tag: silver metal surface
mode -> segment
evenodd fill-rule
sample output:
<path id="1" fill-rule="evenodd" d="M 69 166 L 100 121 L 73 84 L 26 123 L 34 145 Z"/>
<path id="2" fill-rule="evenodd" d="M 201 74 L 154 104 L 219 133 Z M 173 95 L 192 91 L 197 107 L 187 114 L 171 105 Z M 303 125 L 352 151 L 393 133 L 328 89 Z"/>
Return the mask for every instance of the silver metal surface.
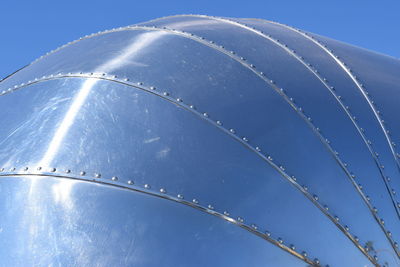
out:
<path id="1" fill-rule="evenodd" d="M 396 60 L 273 22 L 254 19 L 233 19 L 195 15 L 182 15 L 163 18 L 140 24 L 89 35 L 58 48 L 0 82 L 2 121 L 0 132 L 0 209 L 5 216 L 0 223 L 0 263 L 6 265 L 62 265 L 189 266 L 399 266 L 400 208 L 396 191 L 400 191 L 400 175 L 396 146 L 399 137 L 396 118 L 400 63 Z"/>

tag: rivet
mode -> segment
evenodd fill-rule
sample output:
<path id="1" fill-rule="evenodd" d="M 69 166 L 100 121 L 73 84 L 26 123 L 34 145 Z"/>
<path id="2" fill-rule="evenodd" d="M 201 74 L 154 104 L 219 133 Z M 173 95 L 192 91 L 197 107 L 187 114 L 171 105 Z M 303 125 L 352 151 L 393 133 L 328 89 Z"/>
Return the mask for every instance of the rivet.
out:
<path id="1" fill-rule="evenodd" d="M 344 227 L 346 231 L 349 231 L 349 228 L 346 224 Z"/>
<path id="2" fill-rule="evenodd" d="M 164 194 L 168 192 L 163 188 L 162 187 L 159 191 L 161 191 L 159 192 Z"/>
<path id="3" fill-rule="evenodd" d="M 38 172 L 39 171 L 42 170 L 42 167 L 37 167 Z"/>
<path id="4" fill-rule="evenodd" d="M 383 225 L 385 223 L 383 219 L 380 219 L 381 224 Z"/>
<path id="5" fill-rule="evenodd" d="M 188 106 L 192 109 L 195 109 L 195 106 L 193 105 Z"/>
<path id="6" fill-rule="evenodd" d="M 314 261 L 315 264 L 320 264 L 320 263 L 319 259 L 315 258 Z"/>
<path id="7" fill-rule="evenodd" d="M 279 237 L 277 240 L 281 245 L 283 242 L 282 238 Z"/>
<path id="8" fill-rule="evenodd" d="M 0 168 L 0 172 L 3 172 L 4 170 L 4 168 Z"/>
<path id="9" fill-rule="evenodd" d="M 54 168 L 50 168 L 49 171 L 51 172 L 55 172 L 57 170 Z"/>
<path id="10" fill-rule="evenodd" d="M 138 82 L 137 85 L 139 85 L 139 86 L 144 84 L 142 82 Z"/>
<path id="11" fill-rule="evenodd" d="M 234 134 L 235 134 L 235 130 L 234 129 L 230 129 L 229 131 Z"/>
<path id="12" fill-rule="evenodd" d="M 373 210 L 376 214 L 378 211 L 379 210 L 375 207 L 373 207 Z"/>
<path id="13" fill-rule="evenodd" d="M 291 245 L 289 246 L 291 250 L 295 250 L 295 246 L 293 244 L 289 244 Z"/>
<path id="14" fill-rule="evenodd" d="M 113 181 L 118 181 L 118 177 L 114 176 L 110 179 Z"/>
<path id="15" fill-rule="evenodd" d="M 99 173 L 95 173 L 94 177 L 95 175 L 95 178 L 101 178 L 101 174 Z"/>
<path id="16" fill-rule="evenodd" d="M 375 254 L 373 257 L 375 261 L 378 261 L 378 258 Z"/>
<path id="17" fill-rule="evenodd" d="M 30 168 L 26 167 L 25 166 L 24 171 L 28 171 L 28 169 Z"/>
<path id="18" fill-rule="evenodd" d="M 315 195 L 313 196 L 314 200 L 318 201 L 318 199 L 319 199 L 317 195 Z"/>
<path id="19" fill-rule="evenodd" d="M 146 189 L 150 189 L 151 187 L 149 184 L 145 184 L 144 187 Z"/>
<path id="20" fill-rule="evenodd" d="M 301 254 L 305 257 L 307 257 L 307 254 L 304 250 Z"/>
<path id="21" fill-rule="evenodd" d="M 65 173 L 70 173 L 72 171 L 68 169 L 67 170 L 66 168 Z"/>
<path id="22" fill-rule="evenodd" d="M 309 188 L 305 185 L 303 185 L 303 188 L 306 192 L 308 189 Z"/>
<path id="23" fill-rule="evenodd" d="M 291 178 L 294 182 L 295 181 L 298 179 L 293 175 L 292 174 Z"/>
<path id="24" fill-rule="evenodd" d="M 258 229 L 257 225 L 253 224 L 250 226 L 255 230 L 257 230 Z"/>
<path id="25" fill-rule="evenodd" d="M 273 161 L 273 158 L 271 156 L 267 156 L 267 159 L 271 161 Z"/>
<path id="26" fill-rule="evenodd" d="M 80 174 L 82 176 L 83 176 L 87 173 L 85 171 L 81 171 Z"/>
<path id="27" fill-rule="evenodd" d="M 264 232 L 266 236 L 270 237 L 270 235 L 271 235 L 269 231 L 266 231 Z"/>
<path id="28" fill-rule="evenodd" d="M 250 64 L 251 69 L 252 68 L 256 68 L 255 67 L 253 64 Z"/>
<path id="29" fill-rule="evenodd" d="M 209 117 L 208 113 L 205 112 L 204 114 L 203 112 L 203 116 L 207 118 Z"/>
<path id="30" fill-rule="evenodd" d="M 11 171 L 15 171 L 17 169 L 14 167 L 9 170 Z"/>
<path id="31" fill-rule="evenodd" d="M 214 210 L 214 208 L 210 203 L 207 207 L 209 208 L 207 209 Z"/>
<path id="32" fill-rule="evenodd" d="M 184 196 L 182 194 L 178 194 L 177 197 L 180 199 L 184 199 Z"/>
<path id="33" fill-rule="evenodd" d="M 130 80 L 127 78 L 125 78 L 124 81 L 126 81 L 126 82 Z"/>
<path id="34" fill-rule="evenodd" d="M 368 196 L 366 196 L 367 201 L 370 201 L 370 197 Z"/>
<path id="35" fill-rule="evenodd" d="M 229 212 L 225 211 L 223 213 L 225 216 L 229 216 L 230 215 Z"/>
<path id="36" fill-rule="evenodd" d="M 389 231 L 387 231 L 388 236 L 392 236 L 392 233 Z"/>
<path id="37" fill-rule="evenodd" d="M 329 210 L 329 207 L 326 205 L 324 205 L 325 210 Z"/>
<path id="38" fill-rule="evenodd" d="M 262 150 L 258 147 L 259 146 L 255 147 L 256 151 L 260 152 Z"/>
<path id="39" fill-rule="evenodd" d="M 359 242 L 359 238 L 356 236 L 354 236 L 354 240 L 358 243 Z"/>
<path id="40" fill-rule="evenodd" d="M 180 98 L 177 98 L 176 101 L 178 102 L 182 102 L 184 101 Z"/>
<path id="41" fill-rule="evenodd" d="M 216 120 L 217 125 L 220 125 L 221 127 L 222 123 L 222 122 L 218 120 L 217 122 Z"/>
<path id="42" fill-rule="evenodd" d="M 243 137 L 242 140 L 246 142 L 250 141 L 245 137 Z"/>
<path id="43" fill-rule="evenodd" d="M 127 180 L 129 181 L 127 182 L 129 185 L 133 185 L 135 183 L 131 180 Z"/>
<path id="44" fill-rule="evenodd" d="M 334 219 L 337 221 L 339 221 L 339 217 L 338 216 L 334 216 Z"/>
<path id="45" fill-rule="evenodd" d="M 283 171 L 285 171 L 285 169 L 282 165 L 280 166 L 278 167 Z"/>
<path id="46" fill-rule="evenodd" d="M 197 199 L 193 199 L 192 202 L 196 204 L 200 203 L 199 202 Z"/>
<path id="47" fill-rule="evenodd" d="M 153 86 L 150 87 L 151 90 L 155 90 L 157 88 Z"/>
<path id="48" fill-rule="evenodd" d="M 237 220 L 238 222 L 243 223 L 243 221 L 244 221 L 242 217 L 238 217 Z"/>

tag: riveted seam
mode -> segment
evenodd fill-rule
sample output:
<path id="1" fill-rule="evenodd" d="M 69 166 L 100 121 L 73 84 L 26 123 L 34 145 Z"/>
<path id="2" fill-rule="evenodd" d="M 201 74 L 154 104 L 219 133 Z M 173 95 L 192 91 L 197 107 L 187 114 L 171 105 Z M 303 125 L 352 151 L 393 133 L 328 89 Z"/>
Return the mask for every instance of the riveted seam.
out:
<path id="1" fill-rule="evenodd" d="M 269 242 L 296 257 L 313 266 L 320 266 L 319 260 L 316 258 L 313 260 L 309 258 L 306 252 L 297 252 L 293 244 L 286 245 L 280 237 L 276 238 L 272 237 L 270 232 L 266 230 L 261 230 L 258 225 L 246 223 L 243 217 L 234 218 L 228 211 L 218 211 L 213 205 L 209 204 L 206 206 L 202 205 L 198 199 L 186 200 L 182 194 L 170 194 L 165 188 L 153 189 L 150 184 L 138 185 L 131 179 L 124 183 L 119 181 L 118 177 L 114 176 L 110 178 L 103 178 L 100 173 L 96 173 L 92 176 L 87 175 L 86 171 L 80 171 L 79 174 L 73 174 L 70 169 L 64 170 L 64 172 L 60 172 L 54 168 L 38 167 L 36 169 L 27 167 L 25 167 L 20 171 L 15 168 L 11 168 L 10 171 L 5 171 L 1 169 L 0 177 L 26 177 L 35 176 L 57 178 L 63 178 L 96 183 L 126 189 L 137 192 L 182 204 L 203 212 L 212 215 L 229 222 Z"/>
<path id="2" fill-rule="evenodd" d="M 276 170 L 287 180 L 298 189 L 338 227 L 364 254 L 366 256 L 375 264 L 377 264 L 373 258 L 359 242 L 357 238 L 347 231 L 343 224 L 339 223 L 339 217 L 328 212 L 328 207 L 320 202 L 319 197 L 311 193 L 307 186 L 299 184 L 294 176 L 289 176 L 286 171 L 284 166 L 275 163 L 273 157 L 263 152 L 261 147 L 252 145 L 247 137 L 239 135 L 236 129 L 232 128 L 225 128 L 222 121 L 212 119 L 209 113 L 198 111 L 198 108 L 191 104 L 186 104 L 183 100 L 153 86 L 145 86 L 142 81 L 136 83 L 124 78 L 119 78 L 114 75 L 110 75 L 103 73 L 91 73 L 87 74 L 83 73 L 69 74 L 64 74 L 60 73 L 56 75 L 45 76 L 30 83 L 24 84 L 7 92 L 11 92 L 20 88 L 25 87 L 33 83 L 62 78 L 92 78 L 105 80 L 115 82 L 137 88 L 156 95 L 188 110 L 215 126 L 236 140 L 255 153 L 268 163 Z M 315 129 L 310 119 L 302 112 L 300 112 L 307 122 Z M 341 167 L 347 170 L 347 164 L 342 163 L 338 157 L 337 158 L 341 163 Z M 361 194 L 365 197 L 357 184 L 356 182 L 355 185 Z M 330 141 L 323 139 L 322 134 L 321 137 L 328 146 Z M 370 198 L 366 199 L 370 204 Z M 295 108 L 297 106 L 293 103 L 292 104 Z M 377 220 L 381 223 L 381 219 Z"/>

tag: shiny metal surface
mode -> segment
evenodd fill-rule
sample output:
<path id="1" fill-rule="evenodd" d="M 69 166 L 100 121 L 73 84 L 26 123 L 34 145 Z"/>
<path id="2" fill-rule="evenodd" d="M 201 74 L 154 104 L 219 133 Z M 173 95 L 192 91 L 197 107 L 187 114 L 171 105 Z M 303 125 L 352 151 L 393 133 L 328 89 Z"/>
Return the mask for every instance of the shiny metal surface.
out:
<path id="1" fill-rule="evenodd" d="M 396 266 L 400 264 L 398 241 L 400 237 L 399 203 L 396 191 L 400 190 L 400 175 L 396 149 L 396 93 L 398 88 L 399 61 L 273 22 L 251 19 L 232 19 L 193 15 L 169 17 L 87 36 L 53 51 L 0 82 L 2 121 L 0 132 L 0 190 L 4 192 L 1 209 L 7 213 L 0 226 L 4 242 L 0 242 L 1 258 L 6 265 L 86 265 L 92 262 L 98 265 L 172 266 L 258 266 L 262 265 L 285 266 L 327 265 L 332 266 Z"/>

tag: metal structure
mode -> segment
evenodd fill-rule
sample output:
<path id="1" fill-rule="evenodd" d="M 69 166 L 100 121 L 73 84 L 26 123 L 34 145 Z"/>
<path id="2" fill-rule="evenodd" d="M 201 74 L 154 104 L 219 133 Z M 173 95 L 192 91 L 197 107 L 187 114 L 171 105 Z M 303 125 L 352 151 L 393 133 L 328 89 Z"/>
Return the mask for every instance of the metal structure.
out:
<path id="1" fill-rule="evenodd" d="M 197 15 L 181 15 L 168 17 L 86 36 L 54 50 L 0 82 L 1 127 L 0 132 L 0 266 L 7 266 L 354 266 L 399 266 L 400 214 L 400 163 L 396 143 L 400 143 L 399 105 L 400 93 L 400 61 L 275 22 L 255 19 L 235 19 Z"/>

